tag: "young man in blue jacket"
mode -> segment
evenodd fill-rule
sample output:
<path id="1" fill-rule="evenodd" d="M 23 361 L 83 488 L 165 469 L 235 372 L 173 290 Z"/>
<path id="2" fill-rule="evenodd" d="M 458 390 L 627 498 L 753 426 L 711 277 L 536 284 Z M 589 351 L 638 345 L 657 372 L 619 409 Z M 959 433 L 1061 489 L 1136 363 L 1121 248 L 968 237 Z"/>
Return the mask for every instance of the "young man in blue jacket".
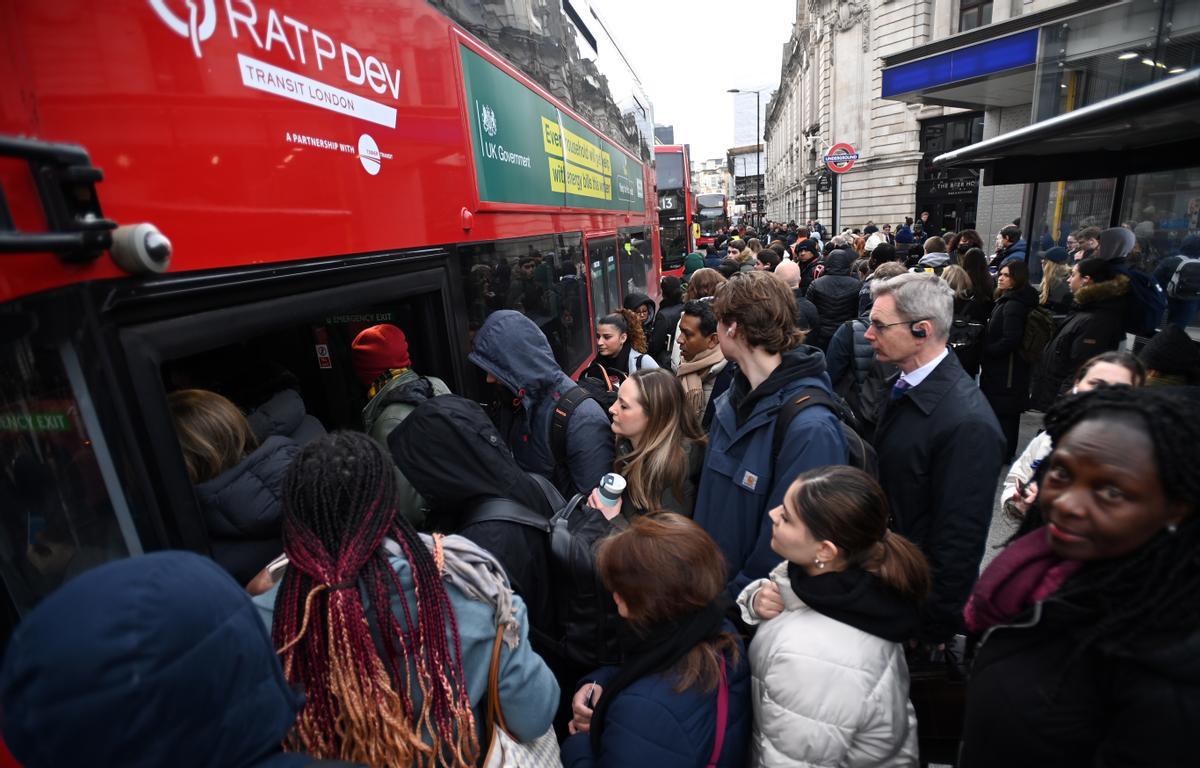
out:
<path id="1" fill-rule="evenodd" d="M 847 463 L 847 449 L 837 415 L 824 406 L 816 405 L 803 409 L 790 421 L 776 457 L 774 436 L 780 409 L 807 388 L 819 388 L 829 395 L 833 394 L 821 352 L 803 344 L 803 334 L 794 327 L 795 300 L 783 282 L 766 272 L 737 274 L 719 290 L 714 303 L 720 346 L 726 358 L 739 366 L 730 389 L 718 399 L 709 435 L 709 449 L 699 487 L 694 518 L 716 541 L 729 563 L 729 592 L 733 598 L 752 580 L 765 576 L 781 559 L 771 549 L 772 526 L 767 512 L 781 504 L 785 490 L 800 473 L 817 467 Z"/>

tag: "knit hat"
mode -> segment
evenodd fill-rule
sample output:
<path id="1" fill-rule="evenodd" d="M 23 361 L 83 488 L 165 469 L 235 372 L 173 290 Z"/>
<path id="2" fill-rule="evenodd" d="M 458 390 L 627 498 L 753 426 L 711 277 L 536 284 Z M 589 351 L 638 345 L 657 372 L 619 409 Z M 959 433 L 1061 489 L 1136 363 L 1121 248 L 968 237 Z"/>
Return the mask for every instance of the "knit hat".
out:
<path id="1" fill-rule="evenodd" d="M 1140 352 L 1138 356 L 1147 369 L 1168 375 L 1179 374 L 1189 374 L 1200 368 L 1200 348 L 1181 327 L 1170 323 L 1150 339 Z"/>
<path id="2" fill-rule="evenodd" d="M 865 245 L 865 252 L 873 252 L 876 247 L 887 241 L 884 237 L 876 232 L 871 234 L 867 239 Z"/>
<path id="3" fill-rule="evenodd" d="M 364 386 L 370 387 L 383 372 L 389 369 L 410 367 L 411 363 L 406 336 L 402 330 L 392 325 L 382 324 L 367 328 L 359 333 L 352 343 L 352 363 L 356 374 Z"/>
<path id="4" fill-rule="evenodd" d="M 1055 246 L 1045 251 L 1042 256 L 1044 260 L 1058 264 L 1066 263 L 1068 256 L 1067 250 L 1061 246 Z"/>

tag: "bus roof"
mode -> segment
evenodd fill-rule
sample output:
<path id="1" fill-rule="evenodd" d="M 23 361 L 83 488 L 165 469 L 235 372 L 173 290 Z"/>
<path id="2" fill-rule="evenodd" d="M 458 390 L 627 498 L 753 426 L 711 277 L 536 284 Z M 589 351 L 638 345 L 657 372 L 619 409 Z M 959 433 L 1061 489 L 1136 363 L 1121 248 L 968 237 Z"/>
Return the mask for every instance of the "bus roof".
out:
<path id="1" fill-rule="evenodd" d="M 199 17 L 190 20 L 171 4 L 123 0 L 98 5 L 76 0 L 56 4 L 20 3 L 13 5 L 0 32 L 0 81 L 12 84 L 0 96 L 0 134 L 78 144 L 104 176 L 95 188 L 103 216 L 119 223 L 153 222 L 174 244 L 171 273 L 522 236 L 530 230 L 526 214 L 575 215 L 580 221 L 596 213 L 653 215 L 650 170 L 423 0 L 364 0 L 351 5 L 310 1 L 289 3 L 286 15 L 272 0 L 197 3 Z M 7 255 L 0 301 L 76 282 L 125 276 L 107 256 L 75 265 L 46 253 Z M 48 224 L 25 161 L 0 156 L 0 183 L 17 231 L 45 232 Z M 577 228 L 569 218 L 557 226 Z"/>

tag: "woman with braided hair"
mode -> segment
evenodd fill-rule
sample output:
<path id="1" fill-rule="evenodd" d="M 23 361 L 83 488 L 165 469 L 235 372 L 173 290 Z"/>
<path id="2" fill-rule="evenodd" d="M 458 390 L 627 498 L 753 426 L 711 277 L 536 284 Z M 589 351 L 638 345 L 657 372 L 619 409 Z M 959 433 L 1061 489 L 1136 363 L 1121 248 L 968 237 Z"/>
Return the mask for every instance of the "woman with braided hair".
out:
<path id="1" fill-rule="evenodd" d="M 422 538 L 397 510 L 398 473 L 390 458 L 365 434 L 345 432 L 328 435 L 305 446 L 292 465 L 284 482 L 284 548 L 290 562 L 274 597 L 273 638 L 289 682 L 305 691 L 307 703 L 285 745 L 324 758 L 356 761 L 375 766 L 469 766 L 477 763 L 486 734 L 480 731 L 490 658 L 499 623 L 505 627 L 498 687 L 504 716 L 513 737 L 530 741 L 548 730 L 559 695 L 555 679 L 527 642 L 528 624 L 523 602 L 511 593 L 501 568 L 492 557 L 460 537 Z"/>
<path id="2" fill-rule="evenodd" d="M 1053 444 L 1032 514 L 1039 513 L 1046 524 L 1011 542 L 982 575 L 964 612 L 969 631 L 983 637 L 973 668 L 968 693 L 961 766 L 1172 766 L 1195 765 L 1194 726 L 1200 722 L 1200 525 L 1196 513 L 1200 490 L 1200 423 L 1193 417 L 1195 406 L 1178 392 L 1105 387 L 1060 401 L 1045 417 Z"/>

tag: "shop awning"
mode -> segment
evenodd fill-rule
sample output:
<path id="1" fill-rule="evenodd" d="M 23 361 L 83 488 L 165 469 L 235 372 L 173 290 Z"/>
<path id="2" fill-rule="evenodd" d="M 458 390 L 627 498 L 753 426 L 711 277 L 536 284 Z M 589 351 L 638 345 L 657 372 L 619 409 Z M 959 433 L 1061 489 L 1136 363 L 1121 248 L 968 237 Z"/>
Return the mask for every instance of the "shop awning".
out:
<path id="1" fill-rule="evenodd" d="M 944 167 L 984 168 L 983 182 L 989 185 L 1102 178 L 1175 169 L 1200 165 L 1200 70 L 1194 70 L 936 157 L 933 164 Z"/>

